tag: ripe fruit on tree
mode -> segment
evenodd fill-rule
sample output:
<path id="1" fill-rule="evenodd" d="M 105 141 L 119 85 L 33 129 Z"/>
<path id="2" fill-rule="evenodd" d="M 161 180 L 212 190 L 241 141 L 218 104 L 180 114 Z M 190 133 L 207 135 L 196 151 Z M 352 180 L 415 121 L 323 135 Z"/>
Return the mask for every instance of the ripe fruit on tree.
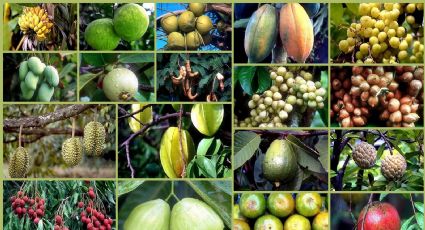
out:
<path id="1" fill-rule="evenodd" d="M 389 154 L 382 160 L 381 165 L 381 171 L 383 176 L 388 180 L 397 180 L 403 177 L 407 167 L 407 164 L 405 158 L 400 153 L 394 152 L 393 151 L 393 155 Z"/>
<path id="2" fill-rule="evenodd" d="M 161 199 L 157 199 L 155 200 L 147 201 L 135 207 L 131 212 L 125 221 L 124 225 L 124 229 L 127 230 L 135 229 L 139 229 L 143 226 L 148 227 L 152 230 L 164 230 L 169 229 L 170 211 L 170 207 L 168 203 Z"/>
<path id="3" fill-rule="evenodd" d="M 117 47 L 119 43 L 121 38 L 115 33 L 114 29 L 113 20 L 108 18 L 98 19 L 93 21 L 88 24 L 85 30 L 84 35 L 85 40 L 89 46 L 90 46 L 94 49 L 99 50 L 113 50 Z"/>
<path id="4" fill-rule="evenodd" d="M 76 137 L 66 139 L 62 145 L 62 156 L 65 163 L 70 166 L 74 166 L 78 165 L 82 158 L 83 147 L 80 139 Z"/>
<path id="5" fill-rule="evenodd" d="M 106 96 L 109 100 L 114 101 L 127 101 L 133 98 L 136 94 L 138 90 L 138 79 L 136 75 L 132 71 L 125 68 L 115 68 L 106 75 L 103 80 L 103 89 Z"/>
<path id="6" fill-rule="evenodd" d="M 373 145 L 363 141 L 362 141 L 356 145 L 354 151 L 353 149 L 352 155 L 353 159 L 358 166 L 363 169 L 367 169 L 373 167 L 375 164 L 376 159 L 377 155 L 376 150 Z"/>
<path id="7" fill-rule="evenodd" d="M 21 178 L 25 177 L 26 173 L 28 172 L 29 166 L 29 158 L 28 151 L 23 147 L 18 147 L 12 154 L 9 161 L 9 174 L 11 178 Z"/>
<path id="8" fill-rule="evenodd" d="M 101 123 L 94 121 L 92 121 L 87 124 L 84 128 L 84 142 L 85 152 L 90 156 L 98 156 L 102 155 L 103 147 L 103 146 L 105 142 L 106 132 L 104 127 Z"/>
<path id="9" fill-rule="evenodd" d="M 239 203 L 241 214 L 246 217 L 249 218 L 253 219 L 258 217 L 264 214 L 266 209 L 266 201 L 263 194 L 253 193 L 245 193 L 241 195 Z"/>
<path id="10" fill-rule="evenodd" d="M 399 215 L 397 209 L 389 203 L 376 201 L 369 204 L 364 207 L 360 213 L 357 222 L 357 229 L 360 230 L 400 230 L 401 223 Z"/>
<path id="11" fill-rule="evenodd" d="M 314 216 L 319 213 L 322 206 L 322 199 L 319 193 L 311 192 L 301 192 L 297 194 L 296 199 L 296 209 L 298 213 L 306 217 L 310 217 Z"/>
<path id="12" fill-rule="evenodd" d="M 117 35 L 121 37 L 123 40 L 131 42 L 140 39 L 144 35 L 148 28 L 149 24 L 149 17 L 145 9 L 141 6 L 133 3 L 129 3 L 122 6 L 114 13 L 113 24 L 114 29 Z"/>

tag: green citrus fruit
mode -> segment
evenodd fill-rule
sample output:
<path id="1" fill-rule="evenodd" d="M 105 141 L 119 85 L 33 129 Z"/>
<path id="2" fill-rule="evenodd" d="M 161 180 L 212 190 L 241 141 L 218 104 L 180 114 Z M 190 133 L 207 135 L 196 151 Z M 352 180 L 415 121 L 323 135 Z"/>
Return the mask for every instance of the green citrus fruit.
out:
<path id="1" fill-rule="evenodd" d="M 320 212 L 320 213 L 316 215 L 313 221 L 313 222 L 312 226 L 313 230 L 328 230 L 329 228 L 329 216 L 328 212 Z"/>
<path id="2" fill-rule="evenodd" d="M 198 17 L 202 15 L 203 15 L 204 12 L 206 7 L 206 4 L 202 3 L 190 3 L 189 6 L 189 10 L 194 13 L 195 16 Z"/>
<path id="3" fill-rule="evenodd" d="M 239 204 L 242 215 L 248 218 L 256 218 L 264 214 L 266 209 L 266 201 L 263 194 L 255 193 L 245 193 L 241 196 Z"/>
<path id="4" fill-rule="evenodd" d="M 276 217 L 272 215 L 264 215 L 257 219 L 254 226 L 254 230 L 281 230 L 283 229 L 283 225 L 281 221 Z"/>
<path id="5" fill-rule="evenodd" d="M 234 204 L 233 209 L 233 219 L 238 219 L 244 221 L 248 220 L 247 219 L 247 218 L 242 215 L 240 211 L 240 208 L 239 204 Z"/>
<path id="6" fill-rule="evenodd" d="M 234 219 L 233 222 L 233 230 L 250 230 L 250 226 L 244 221 L 239 219 Z"/>
<path id="7" fill-rule="evenodd" d="M 322 199 L 319 193 L 309 192 L 302 192 L 296 195 L 296 209 L 298 213 L 304 216 L 309 217 L 315 216 L 315 215 L 319 213 L 322 206 Z"/>
<path id="8" fill-rule="evenodd" d="M 84 33 L 84 38 L 88 45 L 97 50 L 114 50 L 118 45 L 120 41 L 120 37 L 115 33 L 113 24 L 113 20 L 108 18 L 104 18 L 102 19 L 98 19 L 93 21 L 89 23 Z"/>
<path id="9" fill-rule="evenodd" d="M 134 97 L 138 90 L 138 79 L 136 75 L 131 71 L 127 69 L 123 68 L 116 68 L 109 72 L 105 77 L 103 81 L 103 89 L 106 96 L 109 100 L 114 101 L 127 101 Z"/>
<path id="10" fill-rule="evenodd" d="M 113 21 L 114 29 L 118 36 L 120 36 L 123 40 L 128 41 L 134 41 L 140 39 L 144 35 L 148 28 L 149 24 L 149 17 L 145 9 L 141 6 L 133 3 L 129 3 L 122 6 L 116 11 L 114 17 Z"/>
<path id="11" fill-rule="evenodd" d="M 283 230 L 310 230 L 311 228 L 311 226 L 309 220 L 305 217 L 297 214 L 293 214 L 295 215 L 292 215 L 285 221 Z"/>
<path id="12" fill-rule="evenodd" d="M 285 217 L 293 213 L 295 209 L 295 202 L 291 194 L 289 193 L 273 193 L 269 195 L 267 202 L 268 209 L 270 213 L 278 217 Z"/>

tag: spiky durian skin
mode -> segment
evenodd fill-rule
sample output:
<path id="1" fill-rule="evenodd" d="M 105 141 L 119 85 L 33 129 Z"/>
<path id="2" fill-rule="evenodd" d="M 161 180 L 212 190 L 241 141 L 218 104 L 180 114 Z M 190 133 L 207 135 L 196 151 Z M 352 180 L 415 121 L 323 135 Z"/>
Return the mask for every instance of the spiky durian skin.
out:
<path id="1" fill-rule="evenodd" d="M 9 174 L 11 178 L 24 178 L 29 168 L 29 156 L 28 152 L 25 148 L 21 147 L 18 147 L 12 154 L 10 159 L 9 166 Z"/>
<path id="2" fill-rule="evenodd" d="M 68 166 L 75 166 L 79 164 L 79 163 L 82 159 L 82 155 L 83 149 L 82 144 L 79 138 L 73 137 L 75 138 L 70 138 L 66 140 L 65 141 L 62 146 L 62 155 L 63 159 Z"/>
<path id="3" fill-rule="evenodd" d="M 105 142 L 106 134 L 104 126 L 101 123 L 93 121 L 87 124 L 84 129 L 84 144 L 85 150 L 87 155 L 94 156 L 98 156 L 102 155 L 103 151 L 103 146 Z"/>

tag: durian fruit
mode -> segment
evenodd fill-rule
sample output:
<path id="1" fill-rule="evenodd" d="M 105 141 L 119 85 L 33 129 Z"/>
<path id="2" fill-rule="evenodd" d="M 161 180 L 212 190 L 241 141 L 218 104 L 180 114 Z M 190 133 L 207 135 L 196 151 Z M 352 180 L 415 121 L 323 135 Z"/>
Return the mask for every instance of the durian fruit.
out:
<path id="1" fill-rule="evenodd" d="M 75 166 L 78 165 L 82 158 L 82 153 L 83 151 L 82 144 L 79 138 L 73 137 L 66 140 L 65 141 L 62 146 L 62 155 L 63 159 L 67 165 L 71 166 Z"/>
<path id="2" fill-rule="evenodd" d="M 105 142 L 105 138 L 106 134 L 104 126 L 100 123 L 95 121 L 92 121 L 87 124 L 84 129 L 84 146 L 86 154 L 90 156 L 98 156 L 102 155 L 103 147 L 103 146 Z"/>
<path id="3" fill-rule="evenodd" d="M 18 147 L 12 154 L 10 158 L 9 165 L 9 174 L 11 178 L 24 178 L 29 168 L 29 156 L 28 152 L 25 148 L 21 147 Z"/>
<path id="4" fill-rule="evenodd" d="M 353 159 L 358 166 L 363 169 L 367 169 L 373 167 L 375 164 L 376 159 L 377 155 L 376 150 L 373 145 L 370 144 L 362 141 L 356 145 L 352 153 L 352 155 Z"/>

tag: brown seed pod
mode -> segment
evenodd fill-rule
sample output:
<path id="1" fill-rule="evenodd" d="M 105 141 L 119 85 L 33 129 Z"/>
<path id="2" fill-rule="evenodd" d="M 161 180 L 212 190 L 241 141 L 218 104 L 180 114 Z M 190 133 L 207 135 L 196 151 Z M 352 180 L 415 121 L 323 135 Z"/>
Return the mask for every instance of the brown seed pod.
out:
<path id="1" fill-rule="evenodd" d="M 398 123 L 402 121 L 402 115 L 400 111 L 396 111 L 396 112 L 391 113 L 389 117 L 389 120 L 394 123 Z"/>

